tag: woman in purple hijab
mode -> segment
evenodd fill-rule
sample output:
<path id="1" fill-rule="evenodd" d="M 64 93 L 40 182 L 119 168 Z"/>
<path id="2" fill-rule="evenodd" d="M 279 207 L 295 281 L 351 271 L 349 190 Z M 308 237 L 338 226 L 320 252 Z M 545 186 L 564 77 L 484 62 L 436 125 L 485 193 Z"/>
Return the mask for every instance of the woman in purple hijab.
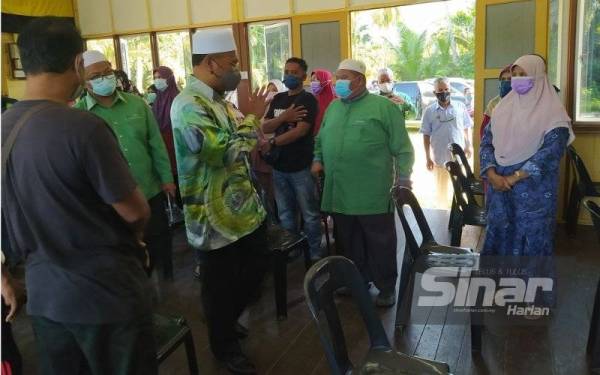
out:
<path id="1" fill-rule="evenodd" d="M 154 85 L 157 90 L 157 95 L 152 107 L 153 112 L 159 125 L 161 134 L 165 143 L 173 171 L 176 175 L 177 168 L 175 156 L 170 112 L 172 103 L 175 98 L 179 93 L 173 72 L 169 67 L 161 66 L 154 70 Z"/>

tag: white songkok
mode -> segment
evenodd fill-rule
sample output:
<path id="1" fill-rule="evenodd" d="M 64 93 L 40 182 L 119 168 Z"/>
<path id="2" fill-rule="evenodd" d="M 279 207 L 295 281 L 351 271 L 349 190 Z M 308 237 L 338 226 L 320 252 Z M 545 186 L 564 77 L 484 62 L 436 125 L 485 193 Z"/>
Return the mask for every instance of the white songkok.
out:
<path id="1" fill-rule="evenodd" d="M 82 55 L 83 59 L 84 67 L 87 67 L 93 64 L 100 62 L 108 62 L 107 57 L 106 59 L 105 55 L 98 51 L 94 50 L 87 50 L 89 51 L 85 51 Z"/>
<path id="2" fill-rule="evenodd" d="M 195 32 L 192 38 L 192 54 L 202 54 L 200 55 L 223 53 L 225 52 L 236 51 L 236 43 L 231 28 L 213 28 L 211 29 L 202 29 Z"/>
<path id="3" fill-rule="evenodd" d="M 348 70 L 356 72 L 365 75 L 366 71 L 366 67 L 364 63 L 358 60 L 352 59 L 347 59 L 342 61 L 339 65 L 338 70 Z"/>

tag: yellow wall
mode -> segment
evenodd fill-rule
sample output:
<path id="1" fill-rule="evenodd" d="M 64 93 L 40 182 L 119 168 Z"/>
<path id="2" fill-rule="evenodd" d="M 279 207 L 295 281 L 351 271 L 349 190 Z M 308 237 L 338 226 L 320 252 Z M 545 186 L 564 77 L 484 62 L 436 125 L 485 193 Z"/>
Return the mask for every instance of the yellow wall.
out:
<path id="1" fill-rule="evenodd" d="M 49 15 L 63 17 L 73 17 L 74 15 L 72 0 L 2 0 L 2 13 L 14 14 L 28 16 L 44 16 Z"/>
<path id="2" fill-rule="evenodd" d="M 25 80 L 12 78 L 12 71 L 10 65 L 10 60 L 8 52 L 8 44 L 15 41 L 14 34 L 2 33 L 2 95 L 8 96 L 12 98 L 19 99 L 23 98 L 25 86 Z"/>

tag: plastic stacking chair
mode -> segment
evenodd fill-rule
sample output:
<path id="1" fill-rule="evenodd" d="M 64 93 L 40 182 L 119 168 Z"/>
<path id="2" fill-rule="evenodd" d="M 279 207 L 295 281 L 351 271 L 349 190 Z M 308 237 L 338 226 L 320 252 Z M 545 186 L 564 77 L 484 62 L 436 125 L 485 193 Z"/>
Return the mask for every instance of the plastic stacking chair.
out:
<path id="1" fill-rule="evenodd" d="M 574 236 L 576 233 L 577 225 L 577 221 L 579 214 L 581 202 L 584 197 L 600 197 L 600 182 L 596 182 L 592 181 L 589 173 L 583 161 L 577 153 L 573 146 L 568 146 L 567 153 L 574 171 L 574 176 L 571 189 L 568 206 L 565 212 L 566 229 L 568 236 Z"/>
<path id="2" fill-rule="evenodd" d="M 190 330 L 184 318 L 180 317 L 175 318 L 154 314 L 154 334 L 157 346 L 157 361 L 160 364 L 183 343 L 185 347 L 187 358 L 189 371 L 191 375 L 195 375 L 199 374 L 198 369 L 193 338 Z"/>
<path id="3" fill-rule="evenodd" d="M 345 257 L 337 256 L 331 256 L 323 259 L 314 264 L 305 276 L 304 285 L 304 292 L 312 317 L 316 324 L 322 344 L 325 350 L 325 354 L 333 375 L 360 374 L 413 374 L 417 375 L 440 374 L 449 374 L 449 368 L 447 364 L 424 359 L 397 352 L 392 348 L 376 312 L 363 280 L 355 265 Z M 343 330 L 334 299 L 334 292 L 343 286 L 351 292 L 353 301 L 359 309 L 367 329 L 370 341 L 370 348 L 366 356 L 357 366 L 353 366 L 348 356 L 348 352 Z"/>
<path id="4" fill-rule="evenodd" d="M 486 226 L 487 222 L 485 209 L 480 206 L 475 199 L 474 194 L 469 185 L 466 178 L 463 174 L 461 169 L 457 162 L 448 161 L 445 166 L 450 175 L 454 191 L 454 197 L 453 199 L 456 203 L 457 209 L 451 216 L 450 231 L 451 229 L 451 246 L 460 246 L 462 234 L 462 229 L 464 225 Z"/>
<path id="5" fill-rule="evenodd" d="M 469 186 L 474 195 L 479 195 L 483 196 L 485 191 L 483 182 L 479 179 L 477 179 L 473 173 L 470 165 L 462 147 L 455 143 L 453 143 L 448 146 L 449 150 L 452 154 L 454 156 L 454 160 L 458 163 L 463 171 L 463 173 L 466 178 L 466 182 Z M 448 226 L 449 231 L 450 230 L 454 215 L 458 209 L 457 204 L 455 199 L 453 197 Z"/>
<path id="6" fill-rule="evenodd" d="M 450 151 L 454 157 L 456 162 L 460 164 L 466 178 L 466 182 L 469 186 L 472 191 L 475 195 L 484 195 L 483 182 L 479 179 L 477 179 L 473 173 L 466 156 L 461 146 L 455 143 L 451 143 L 448 147 Z"/>
<path id="7" fill-rule="evenodd" d="M 473 249 L 440 245 L 435 239 L 427 222 L 424 214 L 417 200 L 412 191 L 404 187 L 393 187 L 393 197 L 405 236 L 405 248 L 398 294 L 398 299 L 396 319 L 396 330 L 401 336 L 410 318 L 416 273 L 422 273 L 432 267 L 467 267 L 471 269 L 471 275 L 475 275 L 479 266 L 479 254 L 473 253 Z M 481 317 L 474 312 L 471 316 L 471 343 L 473 351 L 481 351 L 481 326 L 473 323 L 480 323 Z M 422 237 L 422 243 L 418 244 L 412 228 L 408 221 L 404 209 L 407 205 L 412 212 Z"/>
<path id="8" fill-rule="evenodd" d="M 592 372 L 600 374 L 600 279 L 599 279 L 595 297 L 594 305 L 591 318 L 591 322 L 587 346 L 587 352 L 591 359 L 591 368 Z M 597 204 L 590 200 L 585 200 L 584 205 L 591 215 L 594 227 L 597 233 L 600 245 L 600 208 Z"/>
<path id="9" fill-rule="evenodd" d="M 307 271 L 311 264 L 308 243 L 304 236 L 290 232 L 276 224 L 269 224 L 267 228 L 267 238 L 269 250 L 272 256 L 272 264 L 274 284 L 277 319 L 281 321 L 287 319 L 287 265 L 302 254 L 304 257 L 305 267 Z"/>

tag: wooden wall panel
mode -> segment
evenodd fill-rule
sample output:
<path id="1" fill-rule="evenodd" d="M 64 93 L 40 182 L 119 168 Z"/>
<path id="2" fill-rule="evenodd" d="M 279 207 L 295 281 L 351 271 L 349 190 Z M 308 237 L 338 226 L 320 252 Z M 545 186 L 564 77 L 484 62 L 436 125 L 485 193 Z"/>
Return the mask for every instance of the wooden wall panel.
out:
<path id="1" fill-rule="evenodd" d="M 113 32 L 109 0 L 77 0 L 77 8 L 79 25 L 81 32 L 84 36 L 86 35 L 109 34 Z"/>
<path id="2" fill-rule="evenodd" d="M 184 26 L 189 24 L 187 4 L 187 0 L 148 0 L 151 14 L 151 22 L 153 28 L 166 28 Z"/>
<path id="3" fill-rule="evenodd" d="M 232 2 L 228 0 L 220 0 L 211 2 L 210 6 L 206 7 L 207 0 L 189 0 L 191 8 L 191 20 L 193 24 L 199 24 L 218 23 L 232 20 Z"/>
<path id="4" fill-rule="evenodd" d="M 294 0 L 294 13 L 304 13 L 317 11 L 343 9 L 345 6 L 345 0 Z"/>
<path id="5" fill-rule="evenodd" d="M 150 23 L 148 11 L 149 7 L 145 0 L 129 0 L 125 1 L 119 0 L 111 0 L 112 12 L 114 24 L 114 31 L 118 33 L 132 32 L 150 29 Z"/>
<path id="6" fill-rule="evenodd" d="M 244 16 L 251 19 L 259 17 L 269 17 L 274 16 L 287 15 L 291 13 L 290 2 L 286 0 L 244 0 L 243 8 L 244 10 Z"/>

